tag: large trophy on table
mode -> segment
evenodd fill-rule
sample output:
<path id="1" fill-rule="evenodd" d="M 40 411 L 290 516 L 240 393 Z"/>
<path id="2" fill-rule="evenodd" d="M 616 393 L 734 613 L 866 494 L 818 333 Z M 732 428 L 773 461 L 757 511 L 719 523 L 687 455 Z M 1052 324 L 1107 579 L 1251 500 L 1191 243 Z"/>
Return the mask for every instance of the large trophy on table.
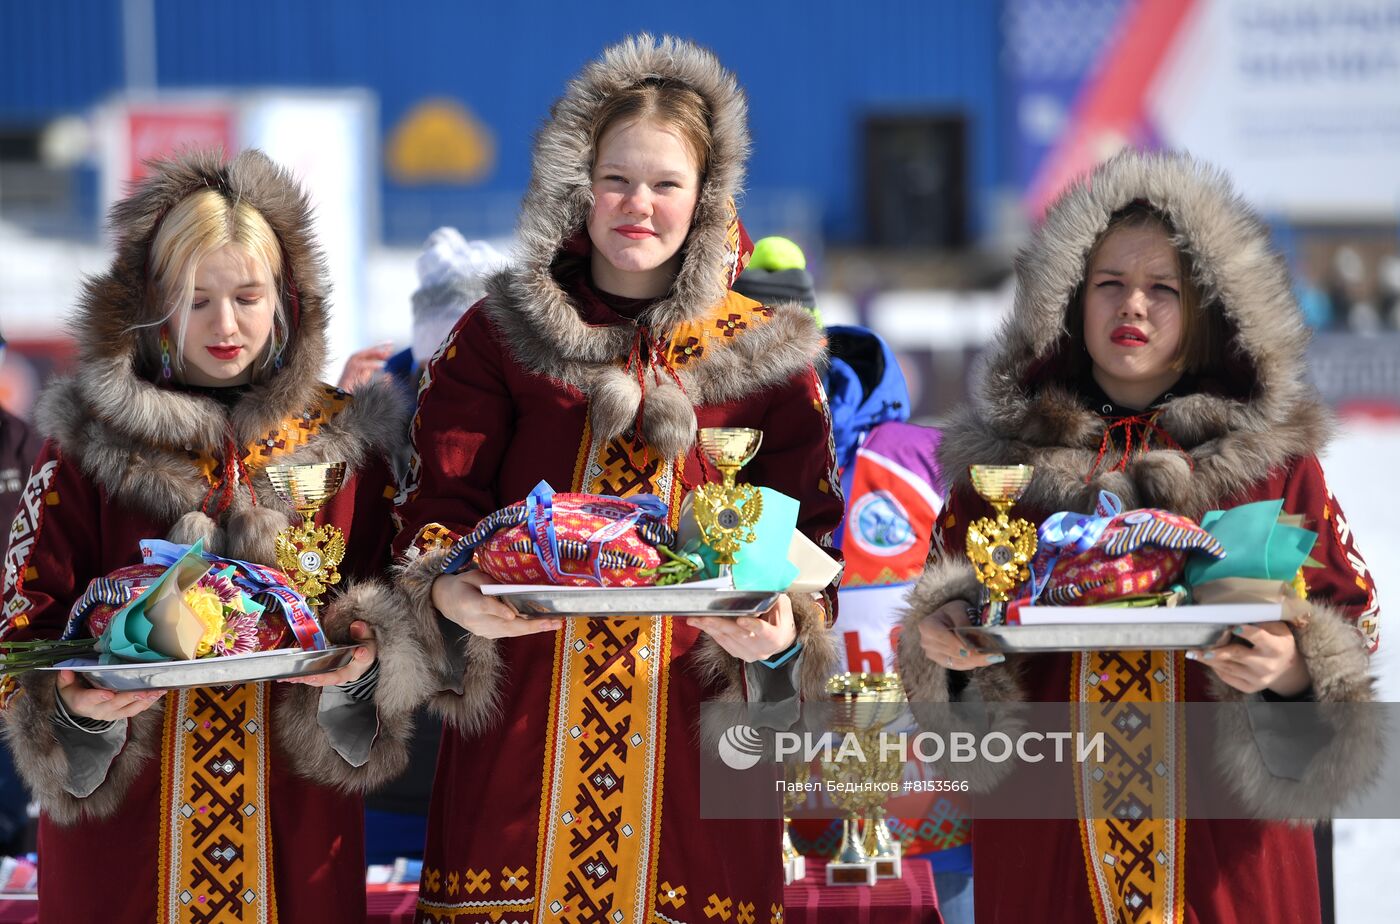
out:
<path id="1" fill-rule="evenodd" d="M 1004 623 L 1012 592 L 1029 578 L 1029 566 L 1038 546 L 1036 525 L 1022 518 L 1011 519 L 1008 513 L 1030 483 L 1034 468 L 1028 465 L 997 466 L 973 465 L 970 469 L 972 483 L 978 494 L 992 505 L 996 513 L 994 518 L 981 517 L 968 526 L 966 537 L 967 554 L 977 573 L 977 578 L 985 586 L 983 625 L 1000 625 Z"/>
<path id="2" fill-rule="evenodd" d="M 846 754 L 845 748 L 837 748 L 836 758 L 824 769 L 835 777 L 836 788 L 832 793 L 833 802 L 844 812 L 841 841 L 836 857 L 827 864 L 827 885 L 874 885 L 878 878 L 899 878 L 901 847 L 890 838 L 884 822 L 884 794 L 879 785 L 902 777 L 902 762 L 883 753 L 879 734 L 903 712 L 905 697 L 897 676 L 893 674 L 842 674 L 831 677 L 826 687 L 833 700 L 832 732 L 838 735 L 856 735 L 859 756 Z"/>
<path id="3" fill-rule="evenodd" d="M 313 517 L 342 486 L 347 466 L 342 462 L 301 464 L 269 465 L 265 470 L 277 496 L 295 509 L 302 519 L 301 524 L 283 529 L 276 537 L 275 549 L 278 565 L 314 609 L 322 604 L 321 595 L 340 581 L 339 567 L 346 550 L 345 537 L 339 529 L 329 524 L 317 526 Z"/>

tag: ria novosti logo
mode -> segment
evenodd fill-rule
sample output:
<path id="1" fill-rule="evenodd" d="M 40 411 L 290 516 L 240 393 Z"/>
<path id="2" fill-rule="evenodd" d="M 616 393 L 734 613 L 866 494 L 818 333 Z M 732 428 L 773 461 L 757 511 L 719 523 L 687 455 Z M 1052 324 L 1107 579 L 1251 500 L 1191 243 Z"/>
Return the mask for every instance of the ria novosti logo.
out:
<path id="1" fill-rule="evenodd" d="M 758 732 L 750 726 L 740 724 L 729 727 L 724 733 L 717 744 L 718 753 L 722 762 L 731 769 L 741 771 L 754 767 L 762 757 L 763 741 Z"/>

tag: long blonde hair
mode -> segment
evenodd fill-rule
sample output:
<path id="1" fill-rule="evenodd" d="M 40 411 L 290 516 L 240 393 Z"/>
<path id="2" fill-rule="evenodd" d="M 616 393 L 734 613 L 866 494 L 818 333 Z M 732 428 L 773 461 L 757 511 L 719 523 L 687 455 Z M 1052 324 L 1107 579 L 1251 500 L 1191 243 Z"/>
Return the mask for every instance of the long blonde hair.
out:
<path id="1" fill-rule="evenodd" d="M 242 200 L 231 201 L 212 188 L 194 193 L 177 203 L 161 221 L 152 245 L 149 272 L 162 308 L 162 315 L 155 324 L 172 326 L 174 335 L 170 360 L 174 370 L 182 370 L 185 337 L 194 294 L 196 272 L 202 260 L 213 252 L 230 245 L 236 246 L 264 270 L 272 282 L 273 328 L 267 347 L 254 365 L 254 369 L 267 369 L 285 345 L 289 331 L 282 294 L 282 252 L 279 240 L 263 215 L 255 208 Z"/>

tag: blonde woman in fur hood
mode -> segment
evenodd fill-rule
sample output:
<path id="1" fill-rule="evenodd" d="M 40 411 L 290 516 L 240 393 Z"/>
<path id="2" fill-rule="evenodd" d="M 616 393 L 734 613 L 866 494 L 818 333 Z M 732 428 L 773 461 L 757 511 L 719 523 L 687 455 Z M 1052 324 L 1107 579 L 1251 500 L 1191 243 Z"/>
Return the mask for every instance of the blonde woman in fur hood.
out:
<path id="1" fill-rule="evenodd" d="M 823 625 L 832 612 L 829 595 L 784 597 L 767 620 L 598 619 L 526 620 L 479 593 L 485 574 L 443 575 L 446 548 L 494 510 L 523 499 L 541 479 L 558 491 L 660 496 L 676 521 L 683 494 L 707 477 L 695 443 L 697 426 L 762 428 L 763 447 L 744 475 L 801 501 L 800 530 L 827 545 L 841 515 L 826 406 L 814 368 L 824 343 L 810 316 L 798 306 L 764 306 L 729 290 L 750 249 L 734 210 L 748 148 L 744 99 L 733 77 L 707 52 L 681 41 L 641 36 L 610 48 L 571 83 L 535 140 L 532 182 L 522 208 L 519 265 L 490 279 L 484 301 L 466 315 L 426 369 L 414 431 L 415 460 L 398 512 L 405 525 L 398 541 L 410 551 L 402 581 L 424 631 L 441 635 L 442 690 L 430 702 L 447 720 L 430 818 L 419 905 L 422 921 L 702 922 L 719 915 L 767 921 L 781 914 L 780 822 L 703 819 L 698 802 L 700 704 L 709 699 L 795 703 L 801 690 L 820 690 L 833 661 Z"/>
<path id="2" fill-rule="evenodd" d="M 264 468 L 271 463 L 344 461 L 347 481 L 316 518 L 345 533 L 344 580 L 318 614 L 332 643 L 362 643 L 349 666 L 298 685 L 262 683 L 150 693 L 112 693 L 88 687 L 70 672 L 26 674 L 4 713 L 6 739 L 41 806 L 40 917 L 51 921 L 357 921 L 365 918 L 361 789 L 403 769 L 411 710 L 425 688 L 416 646 L 390 623 L 402 616 L 398 594 L 378 578 L 389 563 L 391 480 L 384 457 L 402 440 L 407 416 L 390 384 L 365 386 L 353 398 L 319 381 L 326 351 L 326 283 L 306 198 L 290 176 L 257 151 L 246 152 L 225 163 L 218 152 L 192 154 L 164 163 L 112 212 L 118 250 L 110 271 L 88 280 L 74 323 L 79 371 L 47 389 L 36 418 L 47 439 L 22 498 L 5 567 L 3 633 L 9 639 L 57 637 L 90 581 L 141 561 L 141 539 L 201 540 L 216 554 L 277 567 L 273 540 L 296 514 L 274 494 Z"/>
<path id="3" fill-rule="evenodd" d="M 1271 249 L 1264 227 L 1220 174 L 1183 156 L 1125 152 L 1063 194 L 1017 263 L 1018 289 L 1013 313 L 994 345 L 972 405 L 945 431 L 939 463 L 952 480 L 950 502 L 939 519 L 930 566 L 912 594 L 898 659 L 912 701 L 1007 703 L 1216 702 L 1205 730 L 1215 739 L 1216 770 L 1189 765 L 1161 710 L 1133 746 L 1109 750 L 1108 781 L 1134 778 L 1118 759 L 1149 748 L 1162 776 L 1156 790 L 1190 809 L 1211 789 L 1228 790 L 1245 815 L 1320 817 L 1376 772 L 1379 748 L 1360 708 L 1331 710 L 1330 745 L 1306 761 L 1277 761 L 1239 702 L 1290 699 L 1355 705 L 1372 699 L 1367 656 L 1378 640 L 1375 589 L 1318 461 L 1330 429 L 1327 413 L 1305 381 L 1305 331 L 1282 261 Z M 948 627 L 966 622 L 979 588 L 964 552 L 968 522 L 991 511 L 968 484 L 969 464 L 1034 464 L 1034 477 L 1015 513 L 1038 522 L 1056 510 L 1092 512 L 1100 490 L 1118 495 L 1125 508 L 1161 507 L 1196 518 L 1209 510 L 1274 498 L 1319 536 L 1304 577 L 1309 613 L 1297 622 L 1240 627 L 1233 643 L 1215 651 L 1088 652 L 1012 656 L 1009 660 L 963 645 Z M 1136 816 L 1122 801 L 1088 821 L 975 821 L 976 906 L 979 919 L 1073 921 L 1316 921 L 1320 909 L 1311 831 L 1280 821 Z M 1064 774 L 1064 785 L 1097 805 L 1104 797 L 1092 774 Z M 970 774 L 979 786 L 996 782 L 997 771 L 982 765 Z"/>

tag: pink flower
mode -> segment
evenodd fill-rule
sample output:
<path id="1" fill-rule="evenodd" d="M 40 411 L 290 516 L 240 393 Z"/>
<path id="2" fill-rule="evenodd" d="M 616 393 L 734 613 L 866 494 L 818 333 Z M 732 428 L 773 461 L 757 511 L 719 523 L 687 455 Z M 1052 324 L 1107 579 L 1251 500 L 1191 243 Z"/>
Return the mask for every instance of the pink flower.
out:
<path id="1" fill-rule="evenodd" d="M 240 614 L 231 614 L 227 619 L 223 633 L 213 646 L 214 655 L 221 656 L 248 653 L 257 649 L 259 619 L 256 615 Z"/>

